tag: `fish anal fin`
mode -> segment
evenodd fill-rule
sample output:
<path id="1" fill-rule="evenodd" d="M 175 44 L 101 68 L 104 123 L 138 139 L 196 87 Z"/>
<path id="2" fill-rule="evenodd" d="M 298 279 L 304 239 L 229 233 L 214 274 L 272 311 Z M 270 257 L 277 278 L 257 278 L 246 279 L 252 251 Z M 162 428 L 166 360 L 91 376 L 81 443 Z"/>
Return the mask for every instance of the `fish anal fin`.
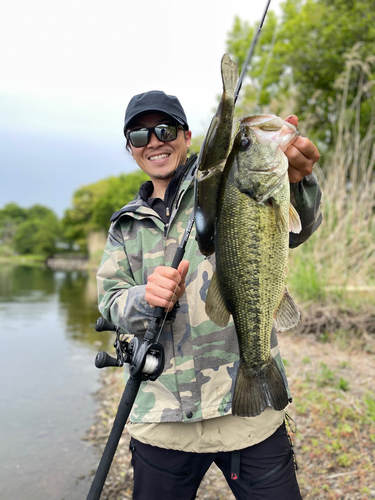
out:
<path id="1" fill-rule="evenodd" d="M 224 327 L 229 323 L 230 314 L 226 307 L 220 291 L 216 273 L 215 271 L 214 273 L 208 290 L 205 308 L 207 314 L 211 320 L 218 326 Z"/>
<path id="2" fill-rule="evenodd" d="M 284 294 L 276 311 L 274 319 L 274 324 L 277 331 L 285 331 L 290 329 L 296 326 L 300 319 L 300 313 L 297 306 L 292 298 L 285 287 Z"/>
<path id="3" fill-rule="evenodd" d="M 299 234 L 302 230 L 302 226 L 299 214 L 295 208 L 291 203 L 289 206 L 289 232 L 294 232 L 292 233 Z"/>
<path id="4" fill-rule="evenodd" d="M 283 379 L 276 362 L 271 355 L 268 364 L 258 370 L 250 369 L 243 363 L 241 363 L 238 371 L 237 376 L 232 405 L 232 415 L 252 417 L 256 416 L 263 412 L 266 407 L 269 406 L 279 411 L 284 409 L 288 404 L 288 396 Z"/>

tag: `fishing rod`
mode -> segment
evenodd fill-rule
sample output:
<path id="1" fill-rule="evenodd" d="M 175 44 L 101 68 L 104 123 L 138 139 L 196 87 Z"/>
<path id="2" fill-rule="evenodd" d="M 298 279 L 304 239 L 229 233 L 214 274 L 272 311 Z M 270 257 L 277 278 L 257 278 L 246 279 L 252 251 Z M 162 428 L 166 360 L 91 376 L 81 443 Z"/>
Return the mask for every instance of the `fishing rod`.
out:
<path id="1" fill-rule="evenodd" d="M 158 341 L 168 313 L 163 307 L 156 307 L 144 336 L 142 344 L 136 336 L 129 342 L 123 338 L 119 327 L 100 317 L 95 324 L 96 331 L 114 331 L 116 335 L 115 348 L 117 357 L 115 358 L 103 351 L 97 354 L 95 364 L 98 369 L 110 366 L 122 367 L 124 363 L 129 363 L 129 377 L 122 396 L 110 434 L 86 500 L 99 500 L 106 479 L 119 442 L 142 381 L 150 380 L 155 381 L 163 371 L 165 359 L 163 347 Z M 171 267 L 177 269 L 184 256 L 185 251 L 195 220 L 195 215 L 193 210 L 181 241 L 175 253 Z M 245 73 L 249 64 L 269 7 L 271 0 L 268 0 L 260 25 L 251 45 L 236 87 L 234 103 L 237 100 Z"/>
<path id="2" fill-rule="evenodd" d="M 268 10 L 271 0 L 268 0 L 262 17 L 257 31 L 253 39 L 243 66 L 242 71 L 237 84 L 234 95 L 234 103 L 236 103 L 242 84 L 245 75 L 247 71 L 248 67 L 253 55 L 255 47 L 261 32 Z"/>
<path id="3" fill-rule="evenodd" d="M 158 341 L 163 328 L 167 313 L 163 307 L 156 307 L 147 329 L 142 344 L 136 336 L 129 342 L 121 338 L 120 328 L 101 317 L 97 321 L 95 325 L 96 331 L 116 331 L 115 351 L 118 357 L 114 358 L 103 351 L 97 354 L 95 364 L 97 368 L 103 368 L 109 366 L 122 366 L 124 362 L 129 363 L 129 378 L 125 387 L 110 434 L 86 500 L 99 500 L 106 479 L 119 442 L 142 381 L 148 380 L 155 381 L 164 369 L 164 348 Z M 180 244 L 175 254 L 171 267 L 177 269 L 184 255 L 187 243 L 194 224 L 194 212 L 192 212 Z"/>

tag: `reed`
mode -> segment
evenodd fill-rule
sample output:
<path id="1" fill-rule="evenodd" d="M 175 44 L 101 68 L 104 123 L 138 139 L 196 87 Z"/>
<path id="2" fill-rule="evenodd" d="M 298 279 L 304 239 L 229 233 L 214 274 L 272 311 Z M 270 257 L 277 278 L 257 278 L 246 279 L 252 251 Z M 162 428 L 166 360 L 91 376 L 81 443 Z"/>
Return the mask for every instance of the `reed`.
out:
<path id="1" fill-rule="evenodd" d="M 322 207 L 323 223 L 316 233 L 302 246 L 290 252 L 289 281 L 300 300 L 324 300 L 335 291 L 334 296 L 347 289 L 372 290 L 375 298 L 375 178 L 374 174 L 375 156 L 375 101 L 373 92 L 375 81 L 371 73 L 372 67 L 375 63 L 375 55 L 363 60 L 359 57 L 360 44 L 356 44 L 346 56 L 346 69 L 335 84 L 338 91 L 336 114 L 332 122 L 333 145 L 322 157 L 320 164 L 315 167 L 323 193 Z M 361 105 L 365 97 L 369 101 L 369 95 L 373 103 L 365 133 L 362 126 Z M 357 74 L 356 95 L 349 103 L 349 88 L 353 83 L 353 74 Z"/>

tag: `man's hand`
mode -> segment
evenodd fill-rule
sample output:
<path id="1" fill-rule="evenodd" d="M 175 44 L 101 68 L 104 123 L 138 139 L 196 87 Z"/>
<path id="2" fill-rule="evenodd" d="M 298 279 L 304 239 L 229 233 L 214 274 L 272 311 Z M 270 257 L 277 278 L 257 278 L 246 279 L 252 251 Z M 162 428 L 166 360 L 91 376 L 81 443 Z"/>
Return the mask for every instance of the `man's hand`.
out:
<path id="1" fill-rule="evenodd" d="M 166 311 L 170 311 L 174 306 L 177 300 L 179 300 L 185 291 L 185 280 L 189 267 L 189 263 L 187 260 L 183 260 L 179 265 L 177 270 L 171 267 L 159 266 L 154 271 L 149 277 L 146 286 L 145 300 L 153 307 L 163 307 Z"/>
<path id="2" fill-rule="evenodd" d="M 319 160 L 320 156 L 318 149 L 308 138 L 302 137 L 298 137 L 287 149 L 285 153 L 289 161 L 289 165 L 288 174 L 290 183 L 296 183 L 302 180 L 306 176 L 312 173 L 314 164 Z M 298 116 L 292 115 L 284 120 L 296 126 L 298 125 Z"/>

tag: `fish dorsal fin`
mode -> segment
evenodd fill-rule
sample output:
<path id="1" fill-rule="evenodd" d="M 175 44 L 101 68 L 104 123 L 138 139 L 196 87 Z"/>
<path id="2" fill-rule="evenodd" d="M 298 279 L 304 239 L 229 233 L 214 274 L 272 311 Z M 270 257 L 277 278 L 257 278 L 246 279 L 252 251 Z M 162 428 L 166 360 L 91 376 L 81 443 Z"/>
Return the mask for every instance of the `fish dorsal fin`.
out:
<path id="1" fill-rule="evenodd" d="M 289 210 L 289 232 L 294 232 L 292 233 L 299 234 L 302 230 L 302 226 L 301 222 L 300 217 L 294 206 L 290 203 Z"/>
<path id="2" fill-rule="evenodd" d="M 283 297 L 275 313 L 274 322 L 276 330 L 281 331 L 285 331 L 290 329 L 296 326 L 300 319 L 300 313 L 294 301 L 285 288 Z"/>
<path id="3" fill-rule="evenodd" d="M 215 271 L 211 280 L 207 295 L 205 310 L 211 321 L 212 321 L 219 326 L 224 327 L 229 323 L 230 314 L 226 307 L 220 291 L 216 273 Z"/>

